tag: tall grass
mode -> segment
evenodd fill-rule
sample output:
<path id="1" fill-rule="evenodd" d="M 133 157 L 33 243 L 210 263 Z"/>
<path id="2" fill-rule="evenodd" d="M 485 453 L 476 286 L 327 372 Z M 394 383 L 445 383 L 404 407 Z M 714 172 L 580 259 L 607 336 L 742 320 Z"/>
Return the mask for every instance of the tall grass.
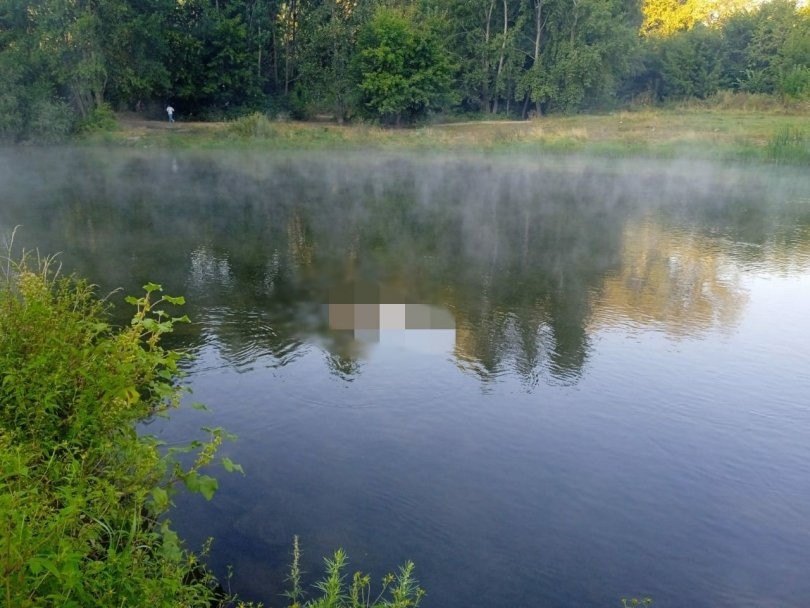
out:
<path id="1" fill-rule="evenodd" d="M 779 163 L 793 163 L 810 162 L 810 137 L 801 129 L 789 126 L 785 126 L 769 139 L 766 148 L 767 159 Z"/>

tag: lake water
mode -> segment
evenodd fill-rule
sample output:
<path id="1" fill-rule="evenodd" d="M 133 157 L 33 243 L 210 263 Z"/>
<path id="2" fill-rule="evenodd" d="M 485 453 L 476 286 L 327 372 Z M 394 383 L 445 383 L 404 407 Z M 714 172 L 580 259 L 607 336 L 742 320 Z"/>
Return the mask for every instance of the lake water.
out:
<path id="1" fill-rule="evenodd" d="M 173 521 L 193 548 L 214 535 L 211 563 L 221 576 L 233 565 L 232 591 L 280 607 L 293 534 L 300 536 L 309 580 L 321 572 L 320 557 L 344 546 L 353 566 L 380 576 L 406 559 L 415 560 L 427 607 L 621 606 L 621 597 L 652 596 L 655 606 L 802 607 L 810 605 L 810 176 L 806 168 L 712 166 L 688 161 L 606 162 L 564 157 L 349 154 L 254 154 L 17 148 L 0 152 L 0 230 L 20 224 L 16 244 L 60 254 L 64 271 L 85 275 L 117 304 L 116 317 L 127 318 L 123 297 L 148 281 L 160 282 L 171 295 L 185 295 L 193 322 L 171 337 L 171 345 L 192 351 L 188 381 L 209 413 L 185 408 L 144 428 L 170 442 L 193 439 L 201 426 L 221 425 L 240 436 L 222 452 L 245 467 L 246 476 L 220 474 L 220 491 L 212 502 L 179 495 Z"/>

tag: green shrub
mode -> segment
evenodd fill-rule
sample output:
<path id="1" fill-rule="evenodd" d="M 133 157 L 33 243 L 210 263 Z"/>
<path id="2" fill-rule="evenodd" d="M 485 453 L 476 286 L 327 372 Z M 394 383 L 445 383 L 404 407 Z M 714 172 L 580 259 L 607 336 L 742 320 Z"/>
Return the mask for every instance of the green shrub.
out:
<path id="1" fill-rule="evenodd" d="M 257 112 L 238 118 L 229 125 L 229 131 L 237 136 L 245 138 L 263 138 L 272 137 L 276 131 L 275 127 L 272 122 L 262 113 L 258 112 Z"/>
<path id="2" fill-rule="evenodd" d="M 806 99 L 810 98 L 810 67 L 806 66 L 795 66 L 782 76 L 779 86 L 781 93 L 790 98 L 797 99 Z"/>
<path id="3" fill-rule="evenodd" d="M 214 428 L 209 442 L 188 447 L 198 451 L 193 466 L 183 469 L 171 453 L 162 454 L 156 440 L 136 434 L 135 423 L 147 416 L 158 414 L 177 404 L 183 390 L 177 385 L 179 353 L 161 348 L 160 337 L 185 318 L 168 315 L 167 307 L 182 304 L 182 298 L 160 297 L 160 286 L 148 284 L 143 298 L 127 298 L 137 308 L 130 326 L 117 330 L 107 322 L 106 305 L 99 301 L 87 283 L 56 276 L 49 259 L 32 261 L 27 255 L 22 262 L 3 261 L 0 277 L 0 556 L 0 604 L 17 608 L 50 607 L 206 607 L 213 598 L 212 579 L 195 556 L 183 550 L 165 515 L 173 488 L 180 482 L 210 498 L 217 482 L 200 471 L 210 463 L 225 434 Z M 225 468 L 239 468 L 224 459 Z"/>
<path id="4" fill-rule="evenodd" d="M 106 132 L 116 130 L 118 126 L 117 120 L 115 114 L 109 104 L 105 103 L 93 109 L 85 119 L 80 122 L 79 126 L 79 130 L 83 132 Z"/>
<path id="5" fill-rule="evenodd" d="M 22 135 L 24 128 L 24 117 L 20 109 L 19 99 L 13 88 L 0 91 L 0 141 L 16 141 Z"/>
<path id="6" fill-rule="evenodd" d="M 69 105 L 63 100 L 42 98 L 37 100 L 32 104 L 28 130 L 28 134 L 31 139 L 40 143 L 59 143 L 65 141 L 73 131 L 75 116 Z"/>

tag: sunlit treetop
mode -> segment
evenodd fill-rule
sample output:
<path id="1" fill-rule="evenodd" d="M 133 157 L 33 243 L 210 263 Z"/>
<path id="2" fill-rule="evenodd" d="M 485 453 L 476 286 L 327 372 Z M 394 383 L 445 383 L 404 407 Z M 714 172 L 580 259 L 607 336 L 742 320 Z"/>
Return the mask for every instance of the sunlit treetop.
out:
<path id="1" fill-rule="evenodd" d="M 358 4 L 358 0 L 335 0 L 336 7 L 338 8 L 340 13 L 345 17 L 350 16 Z"/>
<path id="2" fill-rule="evenodd" d="M 644 19 L 641 28 L 641 33 L 646 36 L 669 36 L 677 32 L 688 30 L 700 23 L 711 25 L 718 23 L 731 14 L 743 10 L 750 10 L 761 4 L 763 0 L 644 0 L 642 7 Z"/>

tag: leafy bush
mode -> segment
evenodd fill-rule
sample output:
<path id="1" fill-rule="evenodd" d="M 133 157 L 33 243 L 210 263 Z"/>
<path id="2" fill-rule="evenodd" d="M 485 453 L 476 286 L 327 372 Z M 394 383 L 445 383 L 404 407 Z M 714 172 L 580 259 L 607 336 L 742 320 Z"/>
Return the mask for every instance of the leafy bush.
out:
<path id="1" fill-rule="evenodd" d="M 208 606 L 213 597 L 212 580 L 195 556 L 184 551 L 164 515 L 170 505 L 171 491 L 180 481 L 210 498 L 217 481 L 199 472 L 211 462 L 224 433 L 214 429 L 209 442 L 188 447 L 198 451 L 194 465 L 184 470 L 171 453 L 161 454 L 156 440 L 136 434 L 135 423 L 147 416 L 158 414 L 177 404 L 183 389 L 177 386 L 179 353 L 162 349 L 159 338 L 185 317 L 171 317 L 164 308 L 182 304 L 182 298 L 160 297 L 160 286 L 149 284 L 143 297 L 129 299 L 137 308 L 130 326 L 117 330 L 106 321 L 106 305 L 98 300 L 87 283 L 57 276 L 50 261 L 24 256 L 22 262 L 3 261 L 0 277 L 0 554 L 4 557 L 0 575 L 0 605 L 19 607 L 131 607 Z"/>
<path id="2" fill-rule="evenodd" d="M 116 130 L 118 126 L 117 120 L 115 114 L 109 104 L 104 103 L 99 106 L 95 107 L 85 119 L 80 122 L 79 130 L 83 132 L 103 132 Z"/>
<path id="3" fill-rule="evenodd" d="M 240 137 L 249 138 L 264 138 L 273 136 L 275 133 L 275 128 L 272 122 L 263 113 L 255 112 L 249 115 L 244 116 L 234 121 L 230 124 L 230 132 Z"/>
<path id="4" fill-rule="evenodd" d="M 24 129 L 24 117 L 20 109 L 20 105 L 19 100 L 13 89 L 6 89 L 0 92 L 0 141 L 15 141 L 20 137 Z"/>
<path id="5" fill-rule="evenodd" d="M 44 143 L 57 143 L 65 141 L 73 130 L 75 118 L 73 111 L 67 103 L 61 100 L 42 98 L 32 103 L 28 132 L 30 138 L 37 142 Z"/>
<path id="6" fill-rule="evenodd" d="M 720 80 L 720 39 L 716 32 L 705 27 L 699 26 L 692 30 L 681 33 L 661 42 L 661 73 L 663 81 L 663 96 L 671 98 L 684 98 L 693 97 L 704 99 L 718 91 Z"/>
<path id="7" fill-rule="evenodd" d="M 810 67 L 806 66 L 794 66 L 782 76 L 779 86 L 780 92 L 790 98 L 797 99 L 806 99 L 810 98 Z"/>

